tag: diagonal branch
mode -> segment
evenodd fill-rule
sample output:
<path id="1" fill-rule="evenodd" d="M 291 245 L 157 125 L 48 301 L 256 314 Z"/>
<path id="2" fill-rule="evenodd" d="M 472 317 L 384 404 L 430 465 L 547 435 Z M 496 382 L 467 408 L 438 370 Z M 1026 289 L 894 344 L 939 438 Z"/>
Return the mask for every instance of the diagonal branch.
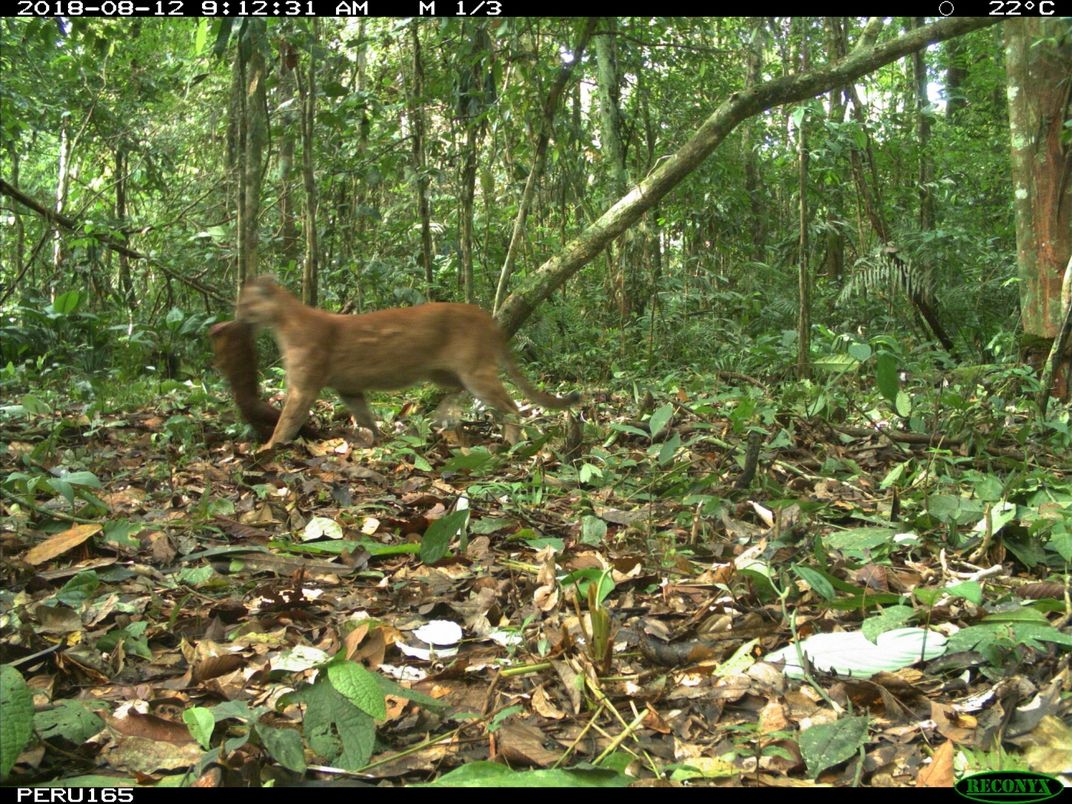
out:
<path id="1" fill-rule="evenodd" d="M 928 45 L 956 37 L 996 23 L 994 18 L 945 18 L 925 27 L 915 29 L 887 43 L 873 47 L 858 47 L 845 59 L 798 75 L 779 78 L 733 94 L 718 107 L 679 150 L 665 159 L 651 173 L 559 252 L 528 277 L 504 302 L 496 315 L 500 323 L 511 336 L 519 329 L 537 305 L 548 297 L 698 167 L 740 123 L 770 108 L 810 98 L 844 84 Z M 877 23 L 868 27 L 868 33 L 876 32 Z"/>

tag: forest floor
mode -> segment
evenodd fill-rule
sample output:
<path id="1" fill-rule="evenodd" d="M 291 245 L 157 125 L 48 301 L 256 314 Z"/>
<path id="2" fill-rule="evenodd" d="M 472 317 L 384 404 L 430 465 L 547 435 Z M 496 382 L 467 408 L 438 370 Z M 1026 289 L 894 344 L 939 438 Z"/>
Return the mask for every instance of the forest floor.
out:
<path id="1" fill-rule="evenodd" d="M 173 386 L 147 407 L 101 412 L 72 401 L 7 406 L 0 417 L 0 628 L 7 783 L 21 785 L 64 779 L 66 784 L 335 785 L 453 784 L 544 785 L 948 786 L 965 773 L 997 769 L 1068 773 L 1070 707 L 1068 562 L 1072 548 L 1072 465 L 1057 434 L 1008 409 L 979 420 L 940 418 L 930 432 L 909 431 L 896 415 L 881 423 L 863 402 L 811 417 L 799 403 L 774 404 L 748 383 L 712 391 L 697 385 L 590 395 L 573 414 L 546 416 L 524 409 L 527 442 L 506 450 L 490 421 L 470 421 L 464 448 L 407 405 L 383 424 L 384 445 L 366 448 L 325 397 L 315 410 L 322 437 L 261 455 L 218 388 L 208 395 Z M 817 635 L 803 646 L 804 668 L 794 672 L 768 654 Z"/>

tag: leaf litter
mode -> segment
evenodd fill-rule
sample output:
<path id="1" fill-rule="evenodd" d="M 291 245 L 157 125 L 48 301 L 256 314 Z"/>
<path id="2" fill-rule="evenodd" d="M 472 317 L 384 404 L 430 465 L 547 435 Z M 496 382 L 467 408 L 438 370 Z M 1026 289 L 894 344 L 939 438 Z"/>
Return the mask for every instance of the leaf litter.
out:
<path id="1" fill-rule="evenodd" d="M 88 430 L 74 419 L 45 450 L 32 445 L 45 421 L 27 417 L 0 455 L 3 484 L 0 629 L 5 725 L 0 771 L 13 784 L 104 778 L 110 784 L 337 784 L 550 785 L 943 786 L 1009 752 L 1024 756 L 1042 773 L 1067 773 L 1069 690 L 1068 576 L 1057 560 L 1072 533 L 1072 470 L 1055 455 L 1046 468 L 1050 481 L 1011 494 L 992 451 L 937 452 L 928 439 L 892 440 L 876 427 L 838 430 L 793 417 L 767 418 L 761 439 L 751 438 L 724 399 L 679 391 L 637 421 L 627 400 L 609 395 L 582 411 L 584 443 L 558 453 L 564 429 L 547 417 L 529 431 L 534 440 L 507 451 L 482 424 L 471 425 L 470 446 L 401 422 L 388 445 L 370 449 L 348 440 L 344 428 L 266 456 L 210 416 L 199 422 L 196 437 L 171 436 L 157 411 L 130 412 Z M 934 636 L 929 652 L 897 640 L 900 657 L 883 654 L 882 639 L 927 628 Z M 846 639 L 868 645 L 874 668 L 847 670 Z M 756 478 L 738 484 L 752 443 L 761 445 Z M 781 648 L 788 666 L 769 660 Z"/>

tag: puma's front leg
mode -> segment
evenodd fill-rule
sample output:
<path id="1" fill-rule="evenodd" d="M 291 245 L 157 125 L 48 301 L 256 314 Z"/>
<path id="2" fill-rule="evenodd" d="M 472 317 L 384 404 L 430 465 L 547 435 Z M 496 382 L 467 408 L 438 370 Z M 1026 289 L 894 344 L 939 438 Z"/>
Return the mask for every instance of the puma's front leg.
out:
<path id="1" fill-rule="evenodd" d="M 283 443 L 289 442 L 297 433 L 308 417 L 309 411 L 316 398 L 319 389 L 300 389 L 292 386 L 289 390 L 284 408 L 270 440 L 264 448 L 269 449 Z"/>

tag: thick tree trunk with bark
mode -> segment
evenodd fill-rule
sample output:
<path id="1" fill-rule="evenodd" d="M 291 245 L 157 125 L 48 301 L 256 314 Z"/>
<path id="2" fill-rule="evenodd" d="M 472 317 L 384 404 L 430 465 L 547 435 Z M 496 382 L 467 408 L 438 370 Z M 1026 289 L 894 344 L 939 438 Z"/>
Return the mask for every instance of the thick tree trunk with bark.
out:
<path id="1" fill-rule="evenodd" d="M 1062 139 L 1062 133 L 1072 112 L 1072 28 L 1066 20 L 1024 18 L 1006 22 L 1005 35 L 1014 202 L 1022 319 L 1025 334 L 1046 344 L 1065 333 L 1067 303 L 1062 297 L 1062 285 L 1072 253 L 1072 151 Z M 1069 392 L 1072 356 L 1058 352 L 1053 355 L 1053 395 L 1067 400 Z"/>

